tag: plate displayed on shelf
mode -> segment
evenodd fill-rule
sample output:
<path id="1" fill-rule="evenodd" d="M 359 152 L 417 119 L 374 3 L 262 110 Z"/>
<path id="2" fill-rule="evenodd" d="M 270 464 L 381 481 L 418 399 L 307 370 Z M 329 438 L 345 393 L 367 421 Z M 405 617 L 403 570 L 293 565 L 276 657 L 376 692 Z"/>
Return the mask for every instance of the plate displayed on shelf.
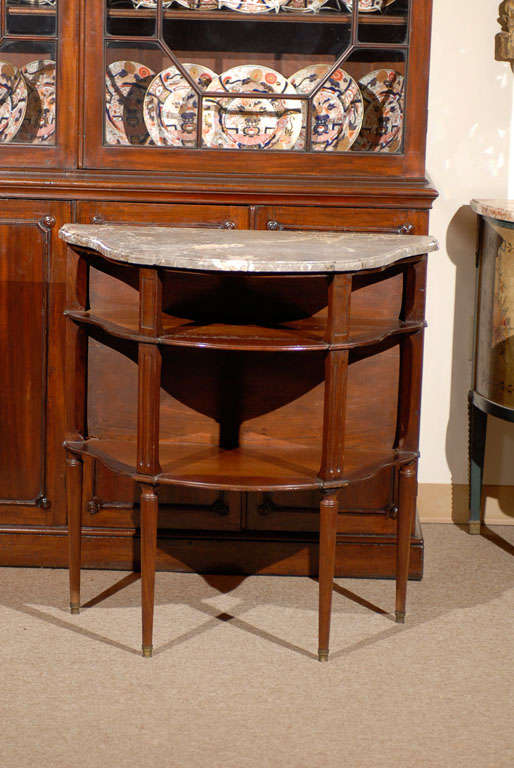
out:
<path id="1" fill-rule="evenodd" d="M 175 0 L 177 4 L 192 10 L 215 10 L 221 8 L 221 0 Z"/>
<path id="2" fill-rule="evenodd" d="M 357 139 L 363 121 L 364 111 L 364 103 L 358 84 L 348 73 L 339 68 L 326 81 L 313 98 L 312 103 L 312 116 L 311 143 L 312 151 L 347 151 Z M 290 77 L 290 81 L 299 93 L 310 93 L 324 77 L 328 70 L 327 65 L 311 65 L 300 70 Z M 306 139 L 306 123 L 307 107 L 304 103 L 301 135 L 294 149 L 305 149 Z"/>
<path id="3" fill-rule="evenodd" d="M 281 7 L 287 0 L 221 0 L 220 5 L 230 9 L 241 13 L 254 14 L 267 13 L 274 12 L 278 13 Z"/>
<path id="4" fill-rule="evenodd" d="M 404 113 L 404 77 L 398 72 L 388 69 L 380 69 L 371 72 L 361 78 L 359 84 L 364 100 L 365 110 L 362 128 L 353 148 L 362 151 L 389 152 L 396 152 L 401 149 L 402 141 Z"/>
<path id="5" fill-rule="evenodd" d="M 133 61 L 115 61 L 108 66 L 106 72 L 105 111 L 105 140 L 107 144 L 112 145 L 145 144 L 149 138 L 143 115 L 143 103 L 147 87 L 155 74 L 151 69 L 144 65 Z"/>
<path id="6" fill-rule="evenodd" d="M 359 0 L 359 13 L 376 12 L 380 12 L 385 7 L 387 7 L 397 0 Z M 342 0 L 349 11 L 353 9 L 353 0 Z"/>
<path id="7" fill-rule="evenodd" d="M 46 59 L 29 62 L 21 70 L 28 87 L 28 93 L 27 106 L 23 123 L 17 137 L 21 141 L 37 144 L 46 144 L 53 143 L 56 129 L 56 65 L 53 60 Z"/>
<path id="8" fill-rule="evenodd" d="M 197 130 L 198 98 L 197 94 L 183 75 L 174 65 L 158 73 L 149 86 L 144 99 L 143 113 L 146 126 L 151 138 L 156 145 L 163 145 L 196 148 Z M 216 73 L 204 66 L 185 62 L 184 67 L 194 81 L 204 90 L 217 78 Z"/>
<path id="9" fill-rule="evenodd" d="M 16 66 L 0 61 L 0 143 L 9 143 L 15 138 L 23 123 L 27 106 L 28 90 L 23 76 Z"/>
<path id="10" fill-rule="evenodd" d="M 224 91 L 234 95 L 227 98 L 205 99 L 203 114 L 203 140 L 207 146 L 216 148 L 289 150 L 294 147 L 300 135 L 302 124 L 302 106 L 300 101 L 292 99 L 267 99 L 265 94 L 296 94 L 295 88 L 282 74 L 268 67 L 256 65 L 242 65 L 228 70 L 214 80 L 206 91 Z M 242 98 L 237 96 L 237 92 L 255 92 L 255 98 Z"/>
<path id="11" fill-rule="evenodd" d="M 157 4 L 156 0 L 131 0 L 132 4 L 135 8 L 144 8 L 155 9 L 157 8 Z M 174 0 L 163 0 L 162 7 L 165 8 L 169 8 L 173 4 Z"/>
<path id="12" fill-rule="evenodd" d="M 317 13 L 321 7 L 325 5 L 330 0 L 286 0 L 282 6 L 282 10 L 297 13 Z"/>

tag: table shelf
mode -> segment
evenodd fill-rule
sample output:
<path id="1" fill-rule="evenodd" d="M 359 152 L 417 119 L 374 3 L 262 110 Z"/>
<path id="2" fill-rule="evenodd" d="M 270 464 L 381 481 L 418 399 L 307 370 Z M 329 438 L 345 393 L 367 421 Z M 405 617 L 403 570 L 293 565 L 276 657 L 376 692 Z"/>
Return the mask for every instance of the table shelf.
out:
<path id="1" fill-rule="evenodd" d="M 142 336 L 139 332 L 137 311 L 125 308 L 98 315 L 91 311 L 67 311 L 67 316 L 80 325 L 96 328 L 112 336 L 137 342 L 154 343 L 166 346 L 242 351 L 279 352 L 317 351 L 331 349 L 352 349 L 377 344 L 389 338 L 418 331 L 424 327 L 424 322 L 409 321 L 405 322 L 397 319 L 371 320 L 360 318 L 352 319 L 348 338 L 329 344 L 325 341 L 326 329 L 326 319 L 313 317 L 272 326 L 196 322 L 166 315 L 162 317 L 163 333 L 157 337 Z"/>
<path id="2" fill-rule="evenodd" d="M 233 449 L 224 449 L 214 444 L 200 443 L 179 443 L 161 440 L 159 444 L 159 452 L 161 471 L 153 478 L 157 483 L 214 490 L 237 491 L 247 490 L 267 492 L 295 490 L 311 490 L 329 486 L 340 487 L 371 478 L 383 469 L 410 462 L 418 456 L 414 452 L 362 447 L 346 452 L 343 475 L 335 481 L 321 482 L 318 476 L 321 458 L 320 445 L 303 445 L 279 440 L 262 438 Z M 148 481 L 148 475 L 140 475 L 137 470 L 137 442 L 123 439 L 91 439 L 82 441 L 68 442 L 66 448 L 75 453 L 87 456 L 99 461 L 111 471 L 140 481 Z"/>

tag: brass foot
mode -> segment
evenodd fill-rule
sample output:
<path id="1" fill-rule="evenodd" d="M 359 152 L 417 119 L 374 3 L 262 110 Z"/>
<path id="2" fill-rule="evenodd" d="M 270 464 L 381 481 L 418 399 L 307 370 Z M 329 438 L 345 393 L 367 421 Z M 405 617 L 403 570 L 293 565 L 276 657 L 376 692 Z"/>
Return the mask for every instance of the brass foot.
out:
<path id="1" fill-rule="evenodd" d="M 142 656 L 145 658 L 152 658 L 153 646 L 142 646 Z"/>
<path id="2" fill-rule="evenodd" d="M 328 662 L 329 651 L 327 650 L 319 650 L 318 653 L 318 658 L 320 662 Z"/>
<path id="3" fill-rule="evenodd" d="M 70 612 L 72 615 L 76 615 L 80 614 L 80 603 L 74 603 L 70 602 Z"/>
<path id="4" fill-rule="evenodd" d="M 472 534 L 480 534 L 481 532 L 481 522 L 479 521 L 470 521 L 469 524 L 469 533 Z"/>
<path id="5" fill-rule="evenodd" d="M 405 612 L 401 611 L 395 611 L 395 619 L 396 623 L 405 623 L 405 616 L 406 616 Z"/>

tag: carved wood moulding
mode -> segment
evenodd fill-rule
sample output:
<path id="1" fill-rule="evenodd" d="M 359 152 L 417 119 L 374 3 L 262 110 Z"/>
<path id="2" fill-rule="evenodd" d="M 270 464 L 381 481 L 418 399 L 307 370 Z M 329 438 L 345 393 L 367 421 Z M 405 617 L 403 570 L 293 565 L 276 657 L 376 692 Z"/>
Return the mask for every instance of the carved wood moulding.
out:
<path id="1" fill-rule="evenodd" d="M 496 35 L 495 42 L 495 58 L 499 61 L 514 61 L 514 0 L 503 0 L 499 7 L 499 16 L 498 21 L 502 29 L 502 31 Z"/>

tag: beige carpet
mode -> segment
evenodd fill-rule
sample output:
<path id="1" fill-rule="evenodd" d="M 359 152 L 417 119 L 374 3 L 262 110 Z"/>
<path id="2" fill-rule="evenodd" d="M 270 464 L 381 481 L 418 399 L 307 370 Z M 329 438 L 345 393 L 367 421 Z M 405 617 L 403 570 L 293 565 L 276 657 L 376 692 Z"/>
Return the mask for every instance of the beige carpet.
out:
<path id="1" fill-rule="evenodd" d="M 514 765 L 513 626 L 514 562 L 508 546 L 514 539 L 514 527 L 496 528 L 485 537 L 472 536 L 452 525 L 425 525 L 426 561 L 424 581 L 409 583 L 407 625 L 393 624 L 394 584 L 388 581 L 339 580 L 334 599 L 331 660 L 326 666 L 316 661 L 317 583 L 303 578 L 255 577 L 239 580 L 160 572 L 157 577 L 155 655 L 151 661 L 139 657 L 139 583 L 119 572 L 83 572 L 83 600 L 87 602 L 121 580 L 127 586 L 72 618 L 67 612 L 67 572 L 59 570 L 0 569 L 0 624 L 2 659 L 0 678 L 0 768 L 145 768 L 408 768 L 500 768 Z"/>

